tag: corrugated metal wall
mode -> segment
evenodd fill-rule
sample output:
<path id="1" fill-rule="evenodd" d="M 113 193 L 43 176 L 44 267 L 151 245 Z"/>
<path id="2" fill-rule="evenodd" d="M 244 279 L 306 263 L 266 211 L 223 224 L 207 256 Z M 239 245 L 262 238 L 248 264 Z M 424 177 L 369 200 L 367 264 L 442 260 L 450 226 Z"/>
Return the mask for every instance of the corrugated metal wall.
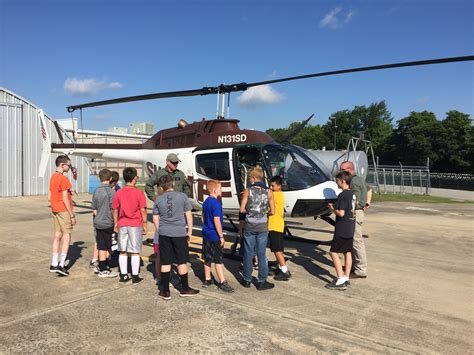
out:
<path id="1" fill-rule="evenodd" d="M 0 168 L 0 197 L 42 195 L 47 195 L 50 176 L 55 169 L 54 161 L 58 154 L 51 154 L 45 176 L 39 178 L 38 171 L 43 143 L 41 135 L 38 108 L 30 102 L 3 88 L 0 88 L 0 157 L 1 161 Z M 69 176 L 73 185 L 73 189 L 79 193 L 88 192 L 89 176 L 89 169 L 86 158 L 72 157 L 71 161 L 78 171 L 78 180 L 73 180 L 71 175 Z M 52 142 L 60 142 L 51 118 L 45 114 L 47 128 Z M 72 141 L 65 137 L 65 144 Z"/>

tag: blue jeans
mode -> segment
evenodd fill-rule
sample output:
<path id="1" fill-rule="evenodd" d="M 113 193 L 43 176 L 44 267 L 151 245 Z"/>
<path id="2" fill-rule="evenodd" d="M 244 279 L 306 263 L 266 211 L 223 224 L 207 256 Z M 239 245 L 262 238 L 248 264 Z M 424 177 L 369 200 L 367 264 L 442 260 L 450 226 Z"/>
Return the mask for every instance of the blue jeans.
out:
<path id="1" fill-rule="evenodd" d="M 256 253 L 258 260 L 258 275 L 257 282 L 265 282 L 268 276 L 268 266 L 267 259 L 265 254 L 267 245 L 268 237 L 268 232 L 260 232 L 244 231 L 244 237 L 243 242 L 244 246 L 243 267 L 243 279 L 248 282 L 251 282 L 252 278 L 254 249 Z"/>

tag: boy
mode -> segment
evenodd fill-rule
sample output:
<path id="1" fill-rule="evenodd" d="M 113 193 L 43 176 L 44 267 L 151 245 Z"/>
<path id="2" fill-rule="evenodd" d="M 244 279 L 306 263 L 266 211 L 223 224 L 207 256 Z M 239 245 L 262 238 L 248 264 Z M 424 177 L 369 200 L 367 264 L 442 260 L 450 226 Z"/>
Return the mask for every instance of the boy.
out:
<path id="1" fill-rule="evenodd" d="M 153 219 L 155 226 L 159 231 L 159 247 L 161 266 L 161 288 L 158 295 L 165 300 L 171 300 L 169 288 L 171 265 L 174 261 L 178 266 L 178 272 L 182 287 L 180 294 L 181 297 L 196 296 L 200 291 L 189 287 L 188 278 L 187 262 L 189 261 L 189 252 L 188 245 L 192 235 L 193 219 L 191 211 L 192 207 L 187 195 L 181 192 L 174 192 L 174 186 L 175 182 L 172 176 L 168 175 L 164 175 L 159 178 L 159 185 L 162 189 L 163 193 L 155 199 L 153 211 Z M 186 223 L 188 229 L 186 232 Z"/>
<path id="2" fill-rule="evenodd" d="M 273 252 L 278 263 L 278 267 L 277 272 L 274 278 L 277 281 L 287 281 L 292 276 L 286 265 L 283 253 L 284 251 L 284 195 L 282 191 L 282 178 L 279 176 L 274 176 L 270 181 L 270 186 L 273 192 L 275 211 L 274 215 L 269 215 L 268 223 L 270 246 L 271 251 Z"/>
<path id="3" fill-rule="evenodd" d="M 147 222 L 146 201 L 144 193 L 135 187 L 138 178 L 136 169 L 131 167 L 123 169 L 123 177 L 126 185 L 115 193 L 112 204 L 114 220 L 114 231 L 118 233 L 118 248 L 120 252 L 119 260 L 120 282 L 125 282 L 129 281 L 128 272 L 128 254 L 131 255 L 132 280 L 133 286 L 143 282 L 143 278 L 139 277 L 140 257 L 143 235 L 147 234 Z"/>
<path id="4" fill-rule="evenodd" d="M 97 248 L 97 241 L 96 243 L 95 241 L 94 246 L 93 256 L 90 262 L 89 267 L 97 274 L 100 272 L 98 260 L 99 262 L 99 252 Z M 116 171 L 111 171 L 111 177 L 109 185 L 111 189 L 115 192 L 116 192 L 121 189 L 119 185 L 118 186 L 119 177 L 119 173 Z M 116 251 L 117 249 L 116 234 L 114 231 L 112 241 L 112 251 Z M 96 240 L 97 236 L 96 234 L 96 230 L 94 227 L 94 239 Z M 112 216 L 113 218 L 113 213 Z"/>
<path id="5" fill-rule="evenodd" d="M 262 180 L 264 176 L 262 168 L 257 167 L 248 170 L 248 175 L 251 185 L 243 193 L 240 208 L 240 213 L 246 213 L 244 232 L 244 239 L 243 278 L 242 285 L 246 288 L 250 288 L 252 279 L 253 261 L 254 251 L 256 250 L 258 261 L 258 275 L 256 287 L 260 291 L 272 289 L 275 285 L 267 281 L 268 273 L 268 267 L 266 254 L 266 248 L 268 240 L 268 221 L 267 214 L 274 215 L 274 203 L 272 190 L 266 188 Z"/>
<path id="6" fill-rule="evenodd" d="M 156 283 L 158 287 L 160 287 L 161 281 L 161 267 L 159 243 L 159 225 L 155 219 L 156 218 L 153 218 L 153 222 L 155 227 L 155 232 L 153 238 L 153 245 L 155 257 L 154 263 L 155 265 L 155 269 Z M 158 191 L 156 196 L 160 196 L 163 192 L 162 188 L 158 185 Z M 155 208 L 153 208 L 153 215 L 158 214 L 158 211 L 155 211 Z"/>
<path id="7" fill-rule="evenodd" d="M 111 176 L 110 187 L 116 192 L 121 189 L 120 185 L 118 184 L 119 180 L 119 173 L 116 171 L 112 171 L 111 174 L 112 174 Z"/>
<path id="8" fill-rule="evenodd" d="M 349 278 L 352 262 L 352 257 L 351 253 L 353 245 L 353 239 L 355 228 L 355 195 L 349 188 L 351 176 L 347 171 L 341 171 L 336 176 L 336 182 L 338 186 L 343 191 L 339 194 L 335 207 L 333 204 L 329 204 L 330 209 L 335 213 L 336 217 L 335 230 L 333 239 L 331 245 L 330 253 L 338 278 L 324 287 L 334 290 L 346 290 L 349 285 Z M 343 253 L 345 260 L 345 269 L 343 273 L 341 262 L 338 253 Z"/>
<path id="9" fill-rule="evenodd" d="M 203 227 L 202 232 L 203 238 L 202 253 L 202 257 L 204 261 L 204 273 L 205 279 L 202 288 L 209 288 L 213 283 L 211 276 L 211 264 L 214 263 L 216 272 L 218 279 L 218 288 L 225 292 L 231 293 L 235 290 L 229 285 L 224 276 L 223 259 L 222 249 L 225 242 L 223 234 L 223 213 L 221 203 L 217 200 L 222 194 L 222 187 L 220 181 L 216 180 L 210 180 L 207 184 L 207 189 L 210 194 L 203 204 L 202 209 Z"/>
<path id="10" fill-rule="evenodd" d="M 98 252 L 99 268 L 98 277 L 105 278 L 117 277 L 117 274 L 111 271 L 107 262 L 108 257 L 110 256 L 112 245 L 112 236 L 114 233 L 114 222 L 112 210 L 112 203 L 115 191 L 111 188 L 110 184 L 112 176 L 112 172 L 107 169 L 102 169 L 99 173 L 99 178 L 102 184 L 95 191 L 92 200 L 92 205 L 94 220 L 94 225 L 96 237 L 96 243 Z"/>
<path id="11" fill-rule="evenodd" d="M 70 180 L 62 174 L 70 170 L 71 164 L 69 157 L 65 155 L 59 155 L 55 161 L 56 169 L 55 173 L 51 176 L 48 195 L 48 201 L 50 201 L 55 229 L 55 233 L 52 248 L 52 261 L 48 272 L 57 273 L 63 276 L 68 276 L 69 272 L 64 266 L 69 246 L 71 234 L 73 227 L 76 223 L 76 220 L 73 208 L 71 188 L 72 186 Z M 59 245 L 62 241 L 62 245 L 60 257 L 58 258 Z"/>

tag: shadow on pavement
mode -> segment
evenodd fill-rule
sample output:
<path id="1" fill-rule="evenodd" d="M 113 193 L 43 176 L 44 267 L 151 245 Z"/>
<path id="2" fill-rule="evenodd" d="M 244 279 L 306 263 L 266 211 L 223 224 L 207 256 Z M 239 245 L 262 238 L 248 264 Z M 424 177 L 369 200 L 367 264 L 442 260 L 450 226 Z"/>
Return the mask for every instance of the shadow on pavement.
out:
<path id="1" fill-rule="evenodd" d="M 67 269 L 71 269 L 74 265 L 78 259 L 82 257 L 82 250 L 88 247 L 82 246 L 84 245 L 84 241 L 77 241 L 72 244 L 69 247 L 67 259 L 69 262 L 67 266 Z"/>

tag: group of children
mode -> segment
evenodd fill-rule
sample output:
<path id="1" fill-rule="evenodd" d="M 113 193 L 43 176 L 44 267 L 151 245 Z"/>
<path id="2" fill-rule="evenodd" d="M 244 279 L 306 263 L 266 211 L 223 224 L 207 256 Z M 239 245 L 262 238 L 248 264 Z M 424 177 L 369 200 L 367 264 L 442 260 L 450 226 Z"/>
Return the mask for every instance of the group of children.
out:
<path id="1" fill-rule="evenodd" d="M 146 202 L 144 193 L 135 187 L 138 177 L 136 168 L 125 168 L 122 175 L 126 185 L 120 189 L 117 184 L 118 174 L 107 169 L 100 170 L 99 176 L 101 183 L 93 195 L 92 204 L 96 241 L 94 259 L 91 263 L 99 277 L 120 277 L 121 284 L 130 281 L 135 285 L 143 281 L 139 274 L 143 235 L 147 235 L 147 221 Z M 286 281 L 292 278 L 284 259 L 284 196 L 282 190 L 283 179 L 278 175 L 270 179 L 270 189 L 265 186 L 263 170 L 258 166 L 248 171 L 249 187 L 243 191 L 240 209 L 242 220 L 241 250 L 243 258 L 242 285 L 247 288 L 251 287 L 255 257 L 258 265 L 257 290 L 269 290 L 275 285 L 267 281 L 269 273 L 266 249 L 269 238 L 271 251 L 275 254 L 278 267 L 270 272 L 276 281 Z M 174 180 L 170 175 L 164 175 L 159 180 L 159 192 L 153 207 L 155 268 L 160 297 L 166 300 L 171 299 L 169 286 L 172 265 L 176 264 L 181 284 L 180 297 L 196 296 L 200 291 L 190 287 L 188 280 L 189 245 L 193 228 L 192 206 L 186 194 L 174 191 Z M 203 236 L 202 257 L 204 264 L 204 281 L 201 287 L 208 288 L 215 284 L 224 292 L 235 292 L 224 276 L 223 257 L 224 238 L 223 231 L 223 214 L 221 202 L 222 188 L 220 181 L 211 180 L 206 184 L 209 195 L 202 207 Z M 326 286 L 331 289 L 346 289 L 349 285 L 349 275 L 351 268 L 351 253 L 355 222 L 354 214 L 355 204 L 354 194 L 349 190 L 350 174 L 341 171 L 336 177 L 337 184 L 343 190 L 335 205 L 329 205 L 336 215 L 336 226 L 330 252 L 338 278 Z M 64 265 L 72 227 L 75 223 L 69 180 L 62 173 L 69 171 L 70 163 L 68 156 L 59 156 L 56 160 L 57 171 L 51 179 L 49 197 L 56 229 L 50 271 L 66 276 L 68 272 Z M 112 272 L 109 263 L 113 240 L 117 232 L 119 274 Z M 345 268 L 343 272 L 338 253 L 343 253 L 345 258 Z M 211 272 L 211 263 L 214 263 L 217 279 L 213 279 Z M 59 244 L 62 239 L 63 245 L 60 259 L 58 255 Z"/>

